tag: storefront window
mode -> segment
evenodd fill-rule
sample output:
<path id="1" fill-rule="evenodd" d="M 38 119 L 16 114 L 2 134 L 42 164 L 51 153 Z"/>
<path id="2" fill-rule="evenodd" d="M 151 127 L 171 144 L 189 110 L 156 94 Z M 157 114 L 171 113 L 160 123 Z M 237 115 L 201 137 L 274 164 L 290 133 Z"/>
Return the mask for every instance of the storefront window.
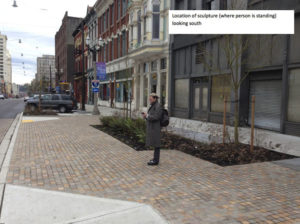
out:
<path id="1" fill-rule="evenodd" d="M 189 79 L 178 79 L 176 80 L 175 81 L 175 107 L 178 108 L 183 108 L 187 109 L 188 108 L 189 98 Z"/>
<path id="2" fill-rule="evenodd" d="M 289 90 L 288 109 L 288 121 L 293 122 L 300 122 L 300 77 L 300 69 L 292 69 L 294 70 L 290 70 L 289 79 Z"/>
<path id="3" fill-rule="evenodd" d="M 151 71 L 157 71 L 157 61 L 155 60 L 156 61 L 152 61 L 151 64 Z"/>
<path id="4" fill-rule="evenodd" d="M 156 93 L 157 91 L 157 75 L 158 74 L 154 73 L 152 74 L 151 75 L 151 93 Z"/>
<path id="5" fill-rule="evenodd" d="M 99 88 L 99 96 L 101 100 L 109 100 L 109 84 L 101 84 Z"/>
<path id="6" fill-rule="evenodd" d="M 144 107 L 147 107 L 148 101 L 148 78 L 146 74 L 144 77 L 144 98 L 143 102 L 144 101 L 143 103 Z"/>
<path id="7" fill-rule="evenodd" d="M 161 75 L 161 98 L 160 96 L 161 103 L 160 101 L 161 105 L 164 105 L 166 102 L 166 74 L 164 71 Z"/>
<path id="8" fill-rule="evenodd" d="M 123 102 L 123 93 L 122 95 L 123 91 L 123 83 L 116 83 L 116 102 Z"/>
<path id="9" fill-rule="evenodd" d="M 161 61 L 161 70 L 166 69 L 166 58 L 162 58 Z"/>
<path id="10" fill-rule="evenodd" d="M 224 112 L 224 100 L 226 96 L 228 100 L 229 98 L 230 100 L 231 88 L 231 79 L 230 75 L 218 75 L 212 77 L 212 84 L 211 103 L 211 111 L 214 112 Z M 230 110 L 230 106 L 228 104 L 227 106 L 227 112 L 231 111 Z"/>
<path id="11" fill-rule="evenodd" d="M 149 72 L 149 68 L 148 63 L 144 63 L 144 70 L 143 68 L 144 72 L 145 73 Z"/>

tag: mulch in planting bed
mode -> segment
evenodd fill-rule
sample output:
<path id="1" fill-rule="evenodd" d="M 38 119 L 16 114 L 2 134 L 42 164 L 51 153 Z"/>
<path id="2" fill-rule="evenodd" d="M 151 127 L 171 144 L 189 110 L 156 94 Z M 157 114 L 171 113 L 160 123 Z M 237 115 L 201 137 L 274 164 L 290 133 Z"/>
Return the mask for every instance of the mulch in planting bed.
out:
<path id="1" fill-rule="evenodd" d="M 227 166 L 238 165 L 262 162 L 272 161 L 297 158 L 297 157 L 277 152 L 260 147 L 255 147 L 252 153 L 249 145 L 241 144 L 236 145 L 232 143 L 224 144 L 207 144 L 195 141 L 172 134 L 168 132 L 162 132 L 162 147 L 160 148 L 166 149 L 182 151 L 183 152 L 221 166 Z M 149 150 L 143 144 L 138 142 L 133 138 L 121 132 L 116 132 L 110 128 L 99 125 L 93 125 L 93 127 L 106 133 L 110 135 L 133 148 L 138 151 L 143 150 Z"/>

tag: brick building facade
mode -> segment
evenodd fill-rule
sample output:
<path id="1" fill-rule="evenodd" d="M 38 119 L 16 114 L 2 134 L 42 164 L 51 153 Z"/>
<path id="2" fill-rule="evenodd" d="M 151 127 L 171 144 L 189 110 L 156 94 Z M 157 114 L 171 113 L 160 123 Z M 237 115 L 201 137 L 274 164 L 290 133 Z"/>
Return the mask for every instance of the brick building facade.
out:
<path id="1" fill-rule="evenodd" d="M 72 34 L 77 26 L 82 20 L 82 18 L 72 17 L 68 16 L 68 12 L 66 12 L 62 20 L 62 23 L 60 27 L 55 36 L 55 57 L 56 79 L 56 86 L 60 86 L 63 89 L 69 89 L 69 85 L 73 83 L 73 76 L 75 67 L 74 62 L 74 40 Z"/>

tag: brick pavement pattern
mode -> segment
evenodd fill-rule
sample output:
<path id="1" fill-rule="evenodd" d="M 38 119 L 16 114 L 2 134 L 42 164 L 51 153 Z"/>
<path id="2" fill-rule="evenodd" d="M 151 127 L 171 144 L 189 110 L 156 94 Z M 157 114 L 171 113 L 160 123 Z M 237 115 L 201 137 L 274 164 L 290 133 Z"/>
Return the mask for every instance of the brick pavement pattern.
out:
<path id="1" fill-rule="evenodd" d="M 235 223 L 300 223 L 300 177 L 299 172 L 269 162 L 224 168 L 175 150 L 162 150 L 161 157 L 161 164 L 156 167 L 149 167 L 145 164 L 152 156 L 152 151 L 136 151 L 108 135 L 90 126 L 92 124 L 100 124 L 97 116 L 80 116 L 60 117 L 60 120 L 21 124 L 13 154 L 6 183 L 29 186 L 46 189 L 91 195 L 108 198 L 141 202 L 151 205 L 160 212 L 170 223 L 181 224 L 216 223 L 228 224 Z"/>
<path id="2" fill-rule="evenodd" d="M 15 120 L 13 119 L 0 119 L 0 145 L 3 139 L 4 139 L 5 135 L 10 127 L 12 123 Z"/>

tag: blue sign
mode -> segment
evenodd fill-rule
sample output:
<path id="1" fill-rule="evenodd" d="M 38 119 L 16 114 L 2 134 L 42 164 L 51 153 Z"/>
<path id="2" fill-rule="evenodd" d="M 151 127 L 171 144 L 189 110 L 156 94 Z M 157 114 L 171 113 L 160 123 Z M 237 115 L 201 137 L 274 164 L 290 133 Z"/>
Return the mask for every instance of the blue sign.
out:
<path id="1" fill-rule="evenodd" d="M 92 90 L 94 93 L 98 93 L 99 92 L 99 88 L 92 88 Z"/>
<path id="2" fill-rule="evenodd" d="M 106 80 L 106 66 L 105 62 L 97 62 L 96 64 L 97 76 L 97 80 L 101 80 L 102 81 Z"/>
<path id="3" fill-rule="evenodd" d="M 99 88 L 100 82 L 99 84 L 99 80 L 92 80 L 92 87 L 95 88 Z"/>
<path id="4" fill-rule="evenodd" d="M 59 87 L 61 86 L 56 86 L 56 93 L 60 93 L 61 88 Z"/>

